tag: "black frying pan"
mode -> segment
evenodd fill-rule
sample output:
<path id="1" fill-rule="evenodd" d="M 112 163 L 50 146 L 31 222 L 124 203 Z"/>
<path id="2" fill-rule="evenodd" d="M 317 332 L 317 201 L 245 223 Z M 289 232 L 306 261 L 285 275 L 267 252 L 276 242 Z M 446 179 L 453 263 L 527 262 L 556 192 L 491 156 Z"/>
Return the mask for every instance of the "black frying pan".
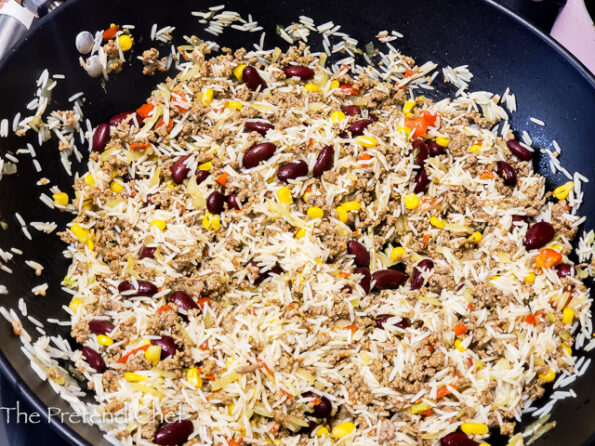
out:
<path id="1" fill-rule="evenodd" d="M 537 145 L 549 146 L 553 138 L 563 146 L 562 161 L 570 171 L 578 170 L 595 181 L 595 79 L 557 44 L 504 9 L 488 1 L 451 0 L 444 2 L 429 0 L 334 0 L 323 2 L 314 0 L 261 2 L 233 0 L 228 2 L 227 9 L 239 11 L 244 17 L 250 12 L 267 30 L 266 47 L 287 46 L 274 32 L 276 24 L 288 25 L 302 14 L 310 16 L 319 24 L 332 20 L 363 44 L 373 39 L 376 32 L 385 29 L 397 29 L 406 36 L 395 43 L 400 49 L 420 62 L 433 60 L 443 65 L 469 64 L 475 76 L 470 87 L 502 93 L 508 85 L 517 96 L 519 109 L 511 121 L 516 131 L 529 130 Z M 73 0 L 42 21 L 40 25 L 0 68 L 0 118 L 11 117 L 31 99 L 34 83 L 45 66 L 53 73 L 65 73 L 68 79 L 55 90 L 53 106 L 66 103 L 66 98 L 78 91 L 86 91 L 85 115 L 96 124 L 118 112 L 136 108 L 150 92 L 157 79 L 140 76 L 140 62 L 134 59 L 121 74 L 112 76 L 104 92 L 98 80 L 89 78 L 78 65 L 74 39 L 78 31 L 102 29 L 112 23 L 136 25 L 134 56 L 151 46 L 148 38 L 151 24 L 175 25 L 178 44 L 183 34 L 195 34 L 204 39 L 211 38 L 189 13 L 216 4 L 202 1 L 116 0 L 91 1 Z M 19 296 L 25 297 L 30 314 L 41 321 L 49 317 L 67 318 L 60 307 L 70 299 L 58 286 L 69 264 L 60 254 L 64 246 L 55 235 L 44 235 L 33 230 L 34 244 L 25 239 L 13 214 L 16 210 L 28 221 L 55 221 L 63 227 L 71 216 L 52 212 L 36 199 L 47 188 L 34 185 L 42 174 L 66 191 L 72 180 L 64 172 L 57 158 L 57 144 L 55 140 L 36 152 L 44 170 L 41 175 L 35 172 L 29 159 L 23 155 L 17 175 L 5 177 L 0 184 L 0 217 L 9 224 L 7 230 L 0 229 L 0 246 L 5 249 L 16 247 L 24 251 L 23 259 L 35 259 L 46 266 L 43 279 L 37 278 L 31 269 L 20 262 L 11 263 L 12 276 L 0 271 L 0 282 L 10 288 L 10 296 L 2 296 L 2 305 L 15 307 Z M 593 368 L 573 386 L 579 397 L 560 402 L 552 413 L 559 426 L 536 444 L 543 446 L 576 446 L 590 444 L 595 437 L 595 388 L 592 384 L 595 372 Z M 68 411 L 68 407 L 29 369 L 28 362 L 20 351 L 20 341 L 10 333 L 9 325 L 1 321 L 0 368 L 19 391 L 40 413 L 46 414 L 48 405 Z M 59 423 L 59 418 L 51 417 L 52 424 L 68 443 L 79 445 L 104 444 L 99 430 L 81 423 Z M 229 30 L 217 39 L 220 44 L 231 47 L 249 46 L 261 36 Z M 584 186 L 586 197 L 582 213 L 595 219 L 594 188 L 591 183 Z M 12 137 L 0 140 L 0 153 L 26 146 L 26 140 Z M 549 186 L 561 184 L 565 179 L 549 175 L 546 162 L 538 157 L 535 165 L 548 179 Z M 33 296 L 30 289 L 43 281 L 51 284 L 46 297 Z M 529 116 L 536 116 L 548 124 L 543 128 L 528 123 Z M 50 334 L 68 335 L 68 331 L 48 324 Z M 495 437 L 489 442 L 494 446 L 505 444 L 503 439 Z"/>

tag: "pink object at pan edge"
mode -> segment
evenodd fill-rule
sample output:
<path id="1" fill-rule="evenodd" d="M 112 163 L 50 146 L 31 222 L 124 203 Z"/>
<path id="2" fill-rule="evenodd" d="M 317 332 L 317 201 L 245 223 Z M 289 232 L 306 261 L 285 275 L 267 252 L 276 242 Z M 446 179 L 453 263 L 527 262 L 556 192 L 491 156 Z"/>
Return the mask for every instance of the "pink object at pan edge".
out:
<path id="1" fill-rule="evenodd" d="M 562 10 L 556 20 L 550 33 L 552 37 L 565 47 L 587 67 L 591 72 L 595 74 L 595 26 L 585 6 L 584 0 L 568 0 L 566 5 Z"/>

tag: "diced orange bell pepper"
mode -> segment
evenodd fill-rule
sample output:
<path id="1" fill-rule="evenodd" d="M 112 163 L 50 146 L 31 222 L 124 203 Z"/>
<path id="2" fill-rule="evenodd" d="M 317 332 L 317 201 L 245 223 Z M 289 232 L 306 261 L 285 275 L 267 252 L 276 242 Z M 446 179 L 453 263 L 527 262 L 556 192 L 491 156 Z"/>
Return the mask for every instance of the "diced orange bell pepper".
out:
<path id="1" fill-rule="evenodd" d="M 536 267 L 541 268 L 550 268 L 556 266 L 562 262 L 562 255 L 556 251 L 549 248 L 545 248 L 540 250 L 539 254 L 535 258 L 535 263 Z"/>
<path id="2" fill-rule="evenodd" d="M 120 358 L 117 363 L 125 364 L 130 356 L 134 355 L 139 352 L 142 351 L 146 351 L 150 346 L 150 344 L 146 344 L 134 349 Z"/>
<path id="3" fill-rule="evenodd" d="M 170 133 L 173 127 L 173 120 L 169 118 L 167 126 L 167 132 Z M 165 124 L 164 123 L 163 118 L 161 118 L 157 121 L 156 125 L 156 129 L 157 128 L 161 126 Z"/>
<path id="4" fill-rule="evenodd" d="M 229 174 L 227 173 L 223 173 L 223 174 L 219 176 L 216 180 L 218 183 L 224 187 L 225 187 Z"/>
<path id="5" fill-rule="evenodd" d="M 210 298 L 206 297 L 202 298 L 197 299 L 197 303 L 201 309 L 205 307 L 203 306 L 210 304 L 211 300 Z"/>
<path id="6" fill-rule="evenodd" d="M 457 336 L 467 333 L 468 329 L 467 326 L 461 323 L 457 323 L 453 328 L 454 331 Z"/>
<path id="7" fill-rule="evenodd" d="M 147 148 L 152 144 L 148 143 L 138 143 L 134 142 L 136 143 L 131 143 L 129 147 L 130 150 L 141 150 Z"/>
<path id="8" fill-rule="evenodd" d="M 143 119 L 147 119 L 150 115 L 154 108 L 154 105 L 146 103 L 139 107 L 136 111 L 136 113 L 142 117 Z"/>
<path id="9" fill-rule="evenodd" d="M 358 159 L 361 161 L 365 161 L 369 160 L 373 158 L 369 153 L 365 152 L 361 154 Z"/>
<path id="10" fill-rule="evenodd" d="M 425 121 L 428 127 L 429 126 L 435 126 L 436 121 L 438 117 L 438 115 L 430 112 L 426 110 L 421 112 L 420 115 Z"/>
<path id="11" fill-rule="evenodd" d="M 112 24 L 111 23 L 110 27 L 103 32 L 103 39 L 106 40 L 113 39 L 116 35 L 119 30 L 120 29 L 118 25 Z"/>
<path id="12" fill-rule="evenodd" d="M 164 306 L 160 306 L 157 310 L 157 313 L 162 314 L 162 313 L 170 310 L 172 308 L 168 305 L 162 305 Z"/>
<path id="13" fill-rule="evenodd" d="M 339 88 L 342 92 L 352 95 L 357 95 L 359 94 L 359 90 L 353 87 L 353 85 L 349 84 L 341 84 Z"/>
<path id="14" fill-rule="evenodd" d="M 532 314 L 528 314 L 530 315 L 525 316 L 524 321 L 525 322 L 531 325 L 533 325 L 537 323 L 537 318 Z"/>
<path id="15" fill-rule="evenodd" d="M 428 125 L 424 117 L 420 116 L 414 116 L 416 117 L 410 116 L 405 118 L 405 126 L 412 130 L 412 135 L 415 139 L 415 137 L 422 137 L 426 135 L 427 131 Z"/>

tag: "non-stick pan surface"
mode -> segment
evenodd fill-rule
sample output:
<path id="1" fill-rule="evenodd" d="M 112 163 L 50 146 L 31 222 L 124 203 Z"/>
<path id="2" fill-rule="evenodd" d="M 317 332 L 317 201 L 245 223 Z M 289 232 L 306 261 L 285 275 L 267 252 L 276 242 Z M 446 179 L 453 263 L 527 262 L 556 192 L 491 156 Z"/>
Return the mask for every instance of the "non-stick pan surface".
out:
<path id="1" fill-rule="evenodd" d="M 499 7 L 486 1 L 454 0 L 443 2 L 432 0 L 332 0 L 323 2 L 314 0 L 240 1 L 227 1 L 227 9 L 239 11 L 245 17 L 249 12 L 267 31 L 265 47 L 288 47 L 274 32 L 276 24 L 288 25 L 300 15 L 309 15 L 319 24 L 332 20 L 364 45 L 381 29 L 396 29 L 406 36 L 393 43 L 420 63 L 427 60 L 453 66 L 468 64 L 475 75 L 470 88 L 502 93 L 508 86 L 517 96 L 519 110 L 511 120 L 516 131 L 528 130 L 538 146 L 551 147 L 551 140 L 556 139 L 563 148 L 562 161 L 570 171 L 578 171 L 595 181 L 595 80 L 559 47 L 546 37 Z M 65 105 L 67 97 L 79 91 L 85 91 L 85 115 L 96 125 L 117 112 L 136 108 L 149 94 L 156 79 L 142 76 L 137 55 L 152 45 L 148 38 L 152 24 L 176 26 L 175 41 L 181 42 L 181 36 L 194 34 L 206 40 L 212 38 L 189 12 L 217 4 L 203 1 L 115 0 L 92 1 L 72 0 L 44 21 L 0 68 L 0 118 L 11 118 L 18 111 L 23 112 L 34 91 L 34 82 L 44 68 L 68 76 L 55 90 L 53 108 Z M 32 230 L 34 241 L 30 242 L 24 237 L 14 216 L 16 210 L 28 221 L 56 221 L 62 229 L 70 216 L 51 211 L 38 200 L 40 193 L 49 189 L 34 184 L 43 175 L 66 191 L 73 180 L 66 175 L 58 160 L 57 141 L 53 141 L 36 150 L 44 172 L 36 174 L 30 160 L 22 155 L 17 175 L 5 177 L 0 184 L 0 217 L 9 224 L 6 230 L 0 229 L 0 248 L 17 247 L 25 254 L 9 266 L 14 270 L 12 276 L 0 271 L 0 282 L 9 288 L 10 294 L 2 297 L 2 305 L 14 308 L 19 297 L 24 297 L 31 315 L 40 320 L 50 317 L 68 319 L 61 307 L 70 299 L 58 286 L 69 264 L 61 255 L 64 246 L 54 234 L 47 235 Z M 102 29 L 112 23 L 135 25 L 134 35 L 137 41 L 131 59 L 121 74 L 113 75 L 104 90 L 99 80 L 88 78 L 78 64 L 74 38 L 79 31 Z M 594 367 L 573 386 L 579 397 L 560 402 L 552 413 L 559 426 L 536 444 L 542 446 L 587 445 L 595 430 Z M 1 321 L 0 368 L 40 413 L 47 414 L 47 406 L 69 411 L 68 407 L 29 369 L 28 362 L 20 351 L 20 341 L 10 334 L 10 326 Z M 52 416 L 51 421 L 68 442 L 79 445 L 104 443 L 98 430 L 81 423 L 59 423 L 60 417 Z M 259 39 L 260 33 L 248 34 L 228 29 L 217 41 L 225 47 L 250 46 Z M 582 213 L 595 219 L 594 185 L 584 185 L 585 197 Z M 5 153 L 25 146 L 27 139 L 12 136 L 0 141 L 0 153 Z M 564 178 L 549 175 L 545 160 L 538 156 L 536 166 L 546 176 L 550 187 L 565 182 Z M 26 259 L 35 259 L 47 267 L 41 279 L 22 263 Z M 33 296 L 30 288 L 43 282 L 50 284 L 46 297 Z M 66 329 L 48 324 L 47 333 L 67 335 Z M 548 123 L 539 128 L 527 120 L 532 115 Z M 504 442 L 496 438 L 489 442 L 495 446 Z M 595 226 L 588 220 L 587 227 Z"/>

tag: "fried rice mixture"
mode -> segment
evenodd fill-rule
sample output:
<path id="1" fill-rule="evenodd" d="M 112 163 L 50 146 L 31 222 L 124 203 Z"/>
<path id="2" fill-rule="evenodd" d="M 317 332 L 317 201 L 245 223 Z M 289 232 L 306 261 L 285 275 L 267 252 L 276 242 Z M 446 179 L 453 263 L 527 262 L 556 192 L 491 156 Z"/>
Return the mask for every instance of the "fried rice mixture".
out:
<path id="1" fill-rule="evenodd" d="M 304 44 L 257 58 L 242 49 L 209 58 L 204 43 L 184 47 L 185 70 L 158 86 L 136 112 L 120 114 L 96 128 L 87 174 L 75 181 L 77 216 L 62 235 L 73 261 L 63 284 L 72 289 L 72 335 L 83 347 L 73 355 L 79 372 L 88 378 L 99 414 L 119 414 L 134 409 L 136 418 L 106 423 L 101 427 L 124 444 L 238 444 L 477 445 L 488 438 L 490 430 L 513 436 L 516 420 L 558 375 L 573 372 L 573 332 L 590 319 L 590 304 L 582 267 L 568 260 L 578 218 L 569 205 L 573 185 L 547 193 L 544 178 L 532 170 L 533 152 L 510 134 L 504 140 L 491 130 L 505 114 L 491 94 L 480 92 L 435 102 L 387 82 L 379 82 L 345 69 L 333 74 Z M 414 60 L 400 55 L 393 66 L 401 76 L 417 76 Z"/>

